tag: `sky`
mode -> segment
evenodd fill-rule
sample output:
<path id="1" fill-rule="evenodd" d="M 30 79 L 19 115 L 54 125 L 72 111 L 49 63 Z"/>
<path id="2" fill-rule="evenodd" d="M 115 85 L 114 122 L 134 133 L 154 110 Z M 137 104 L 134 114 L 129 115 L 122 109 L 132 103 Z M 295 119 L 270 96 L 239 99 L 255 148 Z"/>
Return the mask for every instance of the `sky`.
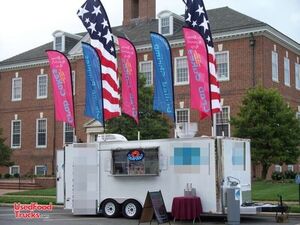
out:
<path id="1" fill-rule="evenodd" d="M 77 33 L 86 31 L 81 22 L 77 16 L 77 11 L 85 1 L 83 0 L 1 0 L 0 5 L 1 10 L 0 17 L 0 61 L 4 60 L 11 57 L 49 42 L 53 41 L 52 33 L 57 30 L 60 30 L 71 33 Z M 288 36 L 300 44 L 300 0 L 227 0 L 203 0 L 207 10 L 227 6 L 235 10 L 266 23 Z M 106 10 L 112 26 L 117 26 L 122 24 L 123 14 L 123 0 L 101 0 Z M 178 14 L 184 14 L 185 6 L 182 0 L 156 0 L 156 14 L 164 10 L 168 10 Z"/>

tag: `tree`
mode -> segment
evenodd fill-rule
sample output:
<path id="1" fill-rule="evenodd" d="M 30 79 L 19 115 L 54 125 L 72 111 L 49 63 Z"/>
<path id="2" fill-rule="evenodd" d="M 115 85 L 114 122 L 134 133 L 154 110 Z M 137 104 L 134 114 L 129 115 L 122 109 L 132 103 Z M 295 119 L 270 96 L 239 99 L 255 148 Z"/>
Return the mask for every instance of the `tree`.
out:
<path id="1" fill-rule="evenodd" d="M 299 146 L 300 142 L 300 123 L 292 109 L 285 103 L 281 95 L 274 89 L 265 89 L 261 87 L 249 90 L 244 98 L 238 116 L 233 118 L 231 122 L 234 126 L 234 135 L 238 137 L 247 138 L 251 139 L 252 162 L 255 164 L 262 164 L 262 178 L 266 178 L 269 167 L 273 164 L 292 163 L 296 162 L 300 154 Z"/>
<path id="2" fill-rule="evenodd" d="M 169 135 L 170 127 L 169 120 L 165 116 L 160 113 L 153 111 L 152 102 L 153 88 L 145 85 L 145 80 L 144 76 L 139 76 L 139 99 L 139 125 L 136 124 L 134 120 L 130 117 L 124 114 L 120 117 L 115 118 L 111 120 L 107 121 L 106 126 L 107 132 L 112 133 L 116 133 L 124 135 L 128 140 L 136 140 L 137 138 L 138 130 L 140 132 L 141 139 L 148 139 L 167 138 Z"/>
<path id="3" fill-rule="evenodd" d="M 5 142 L 5 139 L 1 137 L 2 135 L 2 129 L 0 129 L 0 166 L 11 166 L 13 164 L 10 160 L 11 154 L 12 154 L 12 150 L 7 146 L 6 146 L 4 142 Z"/>

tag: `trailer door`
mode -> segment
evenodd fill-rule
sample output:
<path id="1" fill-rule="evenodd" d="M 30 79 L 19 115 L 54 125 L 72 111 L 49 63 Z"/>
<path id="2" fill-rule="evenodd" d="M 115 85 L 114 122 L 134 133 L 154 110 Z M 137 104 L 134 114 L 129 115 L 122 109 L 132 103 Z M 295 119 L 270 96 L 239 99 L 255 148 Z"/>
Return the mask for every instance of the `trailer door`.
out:
<path id="1" fill-rule="evenodd" d="M 97 148 L 84 148 L 80 149 L 74 148 L 79 151 L 74 158 L 73 165 L 73 215 L 93 215 L 97 214 L 98 210 L 99 196 L 99 167 L 97 153 Z"/>

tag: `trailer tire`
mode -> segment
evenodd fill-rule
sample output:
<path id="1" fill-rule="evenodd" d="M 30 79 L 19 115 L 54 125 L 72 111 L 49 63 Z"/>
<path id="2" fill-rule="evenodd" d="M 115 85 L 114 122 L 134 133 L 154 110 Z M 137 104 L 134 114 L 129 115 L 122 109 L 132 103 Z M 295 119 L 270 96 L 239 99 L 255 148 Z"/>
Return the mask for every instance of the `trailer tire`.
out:
<path id="1" fill-rule="evenodd" d="M 107 199 L 103 201 L 102 206 L 102 212 L 104 216 L 110 218 L 114 218 L 120 215 L 120 213 L 121 207 L 119 203 L 113 199 Z"/>
<path id="2" fill-rule="evenodd" d="M 134 219 L 139 218 L 142 211 L 142 207 L 140 203 L 136 200 L 132 199 L 127 199 L 122 205 L 122 213 L 125 218 Z"/>

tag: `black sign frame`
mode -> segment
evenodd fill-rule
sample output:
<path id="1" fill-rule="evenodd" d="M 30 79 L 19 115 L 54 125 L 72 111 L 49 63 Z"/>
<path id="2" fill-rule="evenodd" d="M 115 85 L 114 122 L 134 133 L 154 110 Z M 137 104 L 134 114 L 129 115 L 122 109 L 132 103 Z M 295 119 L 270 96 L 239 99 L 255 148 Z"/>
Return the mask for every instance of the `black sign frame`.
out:
<path id="1" fill-rule="evenodd" d="M 169 220 L 165 205 L 162 195 L 161 191 L 149 192 L 148 190 L 147 195 L 144 204 L 140 219 L 139 220 L 139 224 L 141 223 L 150 222 L 150 224 L 151 224 L 153 217 L 154 213 L 158 224 L 168 223 L 171 225 L 170 220 Z"/>

